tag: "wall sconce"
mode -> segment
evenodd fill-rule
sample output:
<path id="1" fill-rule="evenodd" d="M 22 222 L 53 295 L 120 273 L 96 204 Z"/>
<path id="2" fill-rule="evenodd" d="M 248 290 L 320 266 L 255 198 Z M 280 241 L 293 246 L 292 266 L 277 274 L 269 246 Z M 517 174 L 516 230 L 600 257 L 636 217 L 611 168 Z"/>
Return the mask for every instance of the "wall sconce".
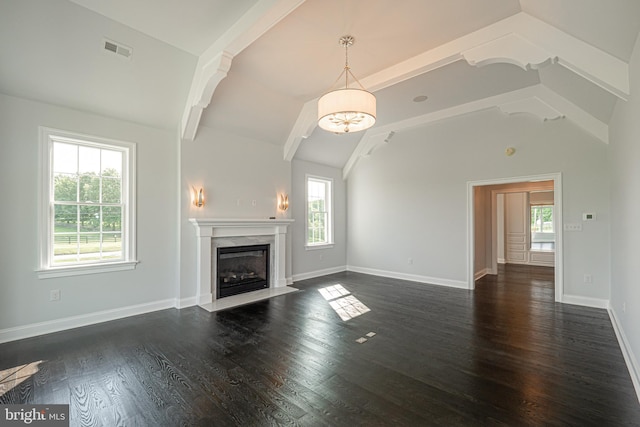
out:
<path id="1" fill-rule="evenodd" d="M 277 206 L 279 210 L 284 212 L 288 209 L 289 205 L 288 195 L 281 193 L 278 197 L 278 206 Z"/>
<path id="2" fill-rule="evenodd" d="M 517 150 L 513 147 L 509 147 L 505 149 L 505 155 L 509 157 L 514 155 L 516 151 Z"/>
<path id="3" fill-rule="evenodd" d="M 204 195 L 202 186 L 199 190 L 194 189 L 196 188 L 195 187 L 191 187 L 193 188 L 193 203 L 196 207 L 200 207 L 204 206 Z"/>

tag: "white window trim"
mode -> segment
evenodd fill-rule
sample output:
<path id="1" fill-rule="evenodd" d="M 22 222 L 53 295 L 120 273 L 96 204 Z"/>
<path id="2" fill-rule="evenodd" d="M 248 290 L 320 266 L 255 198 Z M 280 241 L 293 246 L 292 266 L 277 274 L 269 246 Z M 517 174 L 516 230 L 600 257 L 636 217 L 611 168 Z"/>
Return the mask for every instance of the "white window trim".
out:
<path id="1" fill-rule="evenodd" d="M 320 243 L 316 244 L 310 244 L 305 245 L 305 250 L 309 251 L 312 250 L 328 249 L 333 248 L 335 244 L 333 243 Z"/>
<path id="2" fill-rule="evenodd" d="M 305 174 L 305 249 L 307 250 L 328 249 L 334 246 L 333 216 L 334 212 L 334 182 L 332 178 L 309 174 Z M 330 182 L 330 191 L 328 203 L 328 222 L 327 231 L 328 237 L 326 243 L 322 243 L 310 244 L 308 241 L 308 218 L 309 214 L 308 209 L 308 183 L 309 179 L 314 179 Z"/>
<path id="3" fill-rule="evenodd" d="M 136 143 L 115 140 L 45 127 L 39 127 L 40 150 L 39 163 L 40 176 L 38 192 L 38 226 L 39 252 L 38 267 L 36 271 L 41 279 L 48 278 L 101 273 L 113 271 L 131 270 L 135 268 L 138 262 L 136 258 L 136 208 L 135 204 L 136 196 Z M 122 190 L 122 198 L 127 201 L 127 207 L 124 211 L 122 232 L 126 242 L 122 249 L 124 260 L 106 261 L 98 263 L 78 264 L 70 266 L 51 266 L 50 261 L 52 256 L 51 252 L 52 222 L 50 218 L 51 187 L 50 186 L 52 162 L 51 150 L 53 141 L 66 141 L 74 143 L 80 143 L 86 145 L 95 144 L 96 147 L 115 146 L 124 148 L 123 155 L 127 157 L 125 164 L 129 167 L 122 173 L 126 175 L 126 184 Z"/>

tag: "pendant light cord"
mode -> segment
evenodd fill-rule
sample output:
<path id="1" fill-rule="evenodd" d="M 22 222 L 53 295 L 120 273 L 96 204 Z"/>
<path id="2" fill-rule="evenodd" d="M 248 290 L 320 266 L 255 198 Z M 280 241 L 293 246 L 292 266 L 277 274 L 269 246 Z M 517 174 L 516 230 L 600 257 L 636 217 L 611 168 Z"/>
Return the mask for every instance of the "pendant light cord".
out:
<path id="1" fill-rule="evenodd" d="M 349 47 L 348 43 L 345 43 L 345 65 L 344 69 L 345 77 L 345 88 L 348 89 L 348 75 L 350 72 L 350 70 L 348 62 L 348 47 Z"/>
<path id="2" fill-rule="evenodd" d="M 345 79 L 345 89 L 348 89 L 348 80 L 350 75 L 352 79 L 357 83 L 361 90 L 366 90 L 364 87 L 352 72 L 349 66 L 348 57 L 348 52 L 349 44 L 345 43 L 344 45 L 345 49 L 345 65 L 343 70 L 329 88 L 329 93 L 332 89 L 341 78 L 344 73 Z"/>

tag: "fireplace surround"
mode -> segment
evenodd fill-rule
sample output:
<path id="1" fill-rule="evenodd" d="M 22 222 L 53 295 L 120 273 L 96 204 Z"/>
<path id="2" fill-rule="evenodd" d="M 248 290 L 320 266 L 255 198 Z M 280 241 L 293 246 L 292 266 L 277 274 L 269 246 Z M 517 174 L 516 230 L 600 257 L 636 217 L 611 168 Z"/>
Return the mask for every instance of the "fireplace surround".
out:
<path id="1" fill-rule="evenodd" d="M 288 226 L 295 221 L 291 219 L 226 219 L 192 218 L 188 219 L 196 229 L 197 238 L 196 275 L 196 296 L 197 304 L 201 306 L 209 306 L 219 300 L 217 296 L 217 269 L 216 252 L 218 248 L 238 246 L 259 245 L 269 245 L 269 273 L 270 289 L 285 288 L 287 284 L 285 268 L 286 262 L 286 237 Z M 221 300 L 235 298 L 231 296 Z"/>

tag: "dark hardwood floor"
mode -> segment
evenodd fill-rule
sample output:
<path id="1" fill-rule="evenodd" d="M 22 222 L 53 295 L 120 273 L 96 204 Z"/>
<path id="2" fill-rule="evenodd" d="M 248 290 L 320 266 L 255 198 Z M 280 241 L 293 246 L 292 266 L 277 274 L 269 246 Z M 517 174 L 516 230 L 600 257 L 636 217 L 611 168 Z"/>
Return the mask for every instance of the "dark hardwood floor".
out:
<path id="1" fill-rule="evenodd" d="M 413 426 L 538 425 L 607 426 L 640 425 L 640 407 L 606 310 L 556 304 L 553 300 L 553 274 L 550 268 L 509 266 L 498 275 L 481 278 L 474 292 L 351 273 L 342 273 L 295 283 L 300 292 L 213 314 L 198 308 L 168 310 L 0 345 L 0 371 L 42 360 L 36 373 L 0 397 L 1 404 L 17 403 L 70 404 L 71 425 L 114 426 L 262 426 L 275 425 L 330 426 Z M 343 322 L 318 289 L 340 283 L 371 311 Z M 377 333 L 361 345 L 355 341 L 370 332 Z"/>

